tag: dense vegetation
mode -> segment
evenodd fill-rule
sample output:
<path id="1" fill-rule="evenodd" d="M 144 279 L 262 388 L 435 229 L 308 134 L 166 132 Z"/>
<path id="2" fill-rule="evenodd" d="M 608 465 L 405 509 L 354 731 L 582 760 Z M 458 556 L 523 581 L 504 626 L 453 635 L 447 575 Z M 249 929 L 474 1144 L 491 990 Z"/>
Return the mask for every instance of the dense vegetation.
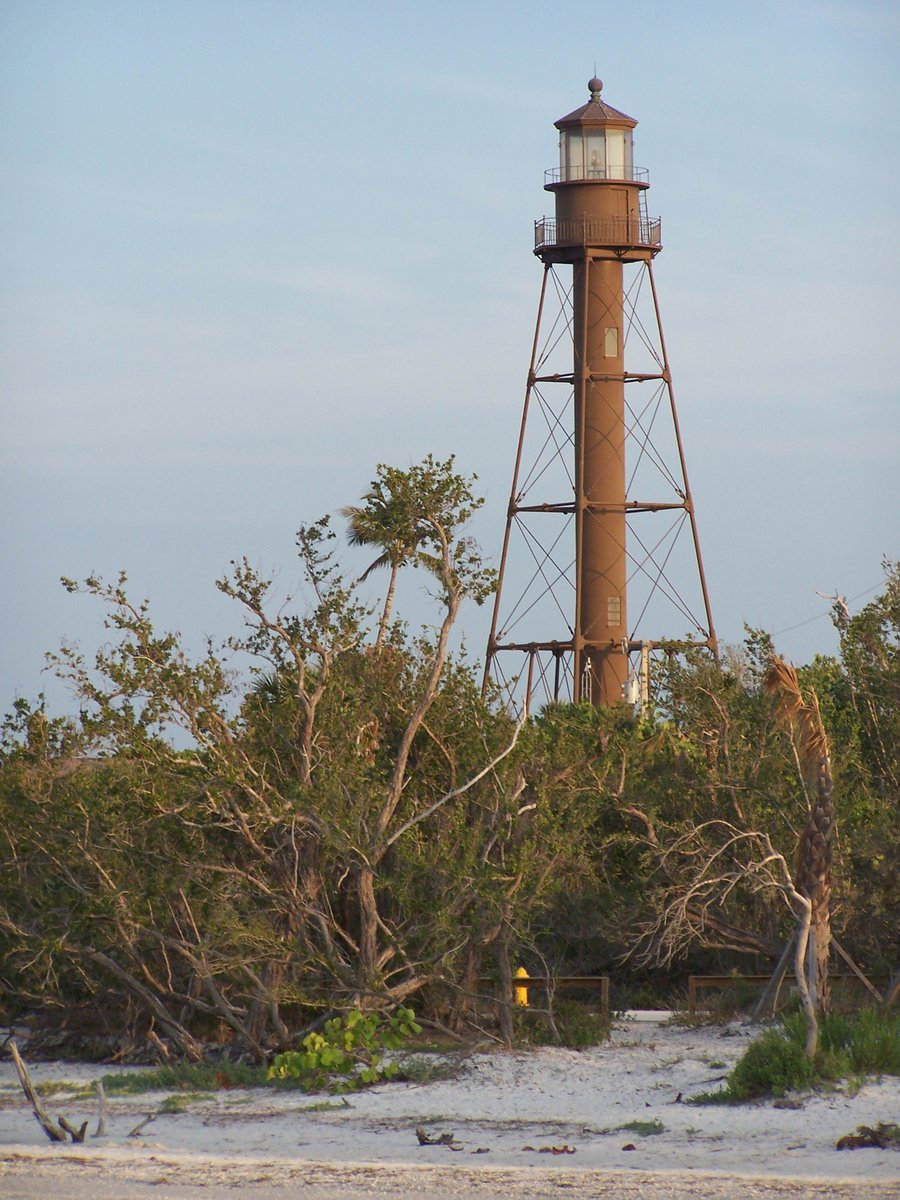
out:
<path id="1" fill-rule="evenodd" d="M 852 1014 L 827 1014 L 822 1018 L 819 1049 L 812 1059 L 804 1053 L 806 1030 L 801 1014 L 792 1014 L 765 1032 L 748 1046 L 729 1075 L 724 1088 L 691 1098 L 697 1103 L 724 1103 L 770 1096 L 782 1096 L 791 1091 L 799 1091 L 848 1079 L 860 1080 L 868 1076 L 900 1075 L 900 1014 L 878 1013 L 868 1009 Z"/>
<path id="2" fill-rule="evenodd" d="M 100 1019 L 108 1033 L 160 1040 L 198 1062 L 213 1039 L 254 1060 L 295 1047 L 314 1021 L 334 1013 L 411 1005 L 427 1021 L 456 1031 L 491 1019 L 485 996 L 511 994 L 511 970 L 608 973 L 632 989 L 701 969 L 769 969 L 794 920 L 780 888 L 760 867 L 766 845 L 791 864 L 809 807 L 795 748 L 762 684 L 772 646 L 758 631 L 716 663 L 701 655 L 659 663 L 652 712 L 560 705 L 518 723 L 494 698 L 484 703 L 473 667 L 447 648 L 459 607 L 484 601 L 494 583 L 463 527 L 478 503 L 452 463 L 429 460 L 407 472 L 382 467 L 361 505 L 346 509 L 352 541 L 373 548 L 376 566 L 389 568 L 385 603 L 374 624 L 338 563 L 336 536 L 327 518 L 300 529 L 297 544 L 307 588 L 297 602 L 275 603 L 272 585 L 242 560 L 217 584 L 243 614 L 243 629 L 225 647 L 191 658 L 177 634 L 155 630 L 147 605 L 130 600 L 124 580 L 63 581 L 103 605 L 111 641 L 89 662 L 70 646 L 50 657 L 79 699 L 79 719 L 51 717 L 40 703 L 17 702 L 4 726 L 0 770 L 0 996 L 6 1019 L 39 1011 L 61 1023 Z M 816 691 L 831 747 L 836 814 L 833 928 L 843 947 L 871 973 L 885 973 L 899 961 L 900 570 L 888 563 L 883 593 L 853 618 L 838 604 L 839 658 L 818 658 L 799 672 L 802 687 Z M 394 583 L 401 568 L 427 573 L 436 599 L 434 629 L 412 636 L 393 613 Z M 500 1006 L 500 1033 L 512 1034 L 511 1009 Z"/>

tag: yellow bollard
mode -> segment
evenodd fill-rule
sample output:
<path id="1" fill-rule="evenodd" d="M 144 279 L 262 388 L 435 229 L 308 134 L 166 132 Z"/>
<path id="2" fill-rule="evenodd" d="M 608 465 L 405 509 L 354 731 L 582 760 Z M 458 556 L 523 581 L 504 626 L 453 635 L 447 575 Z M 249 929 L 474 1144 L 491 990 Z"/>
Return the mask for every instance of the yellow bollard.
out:
<path id="1" fill-rule="evenodd" d="M 514 1003 L 521 1006 L 528 1006 L 528 988 L 523 986 L 516 986 L 514 989 Z M 525 968 L 520 966 L 515 972 L 515 979 L 528 978 L 530 974 Z"/>

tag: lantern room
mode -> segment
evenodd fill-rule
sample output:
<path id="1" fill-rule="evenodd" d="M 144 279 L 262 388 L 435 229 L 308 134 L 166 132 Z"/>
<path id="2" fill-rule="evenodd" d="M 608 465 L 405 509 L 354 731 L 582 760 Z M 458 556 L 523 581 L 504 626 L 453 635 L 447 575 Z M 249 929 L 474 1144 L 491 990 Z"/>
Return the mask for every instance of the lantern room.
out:
<path id="1" fill-rule="evenodd" d="M 587 180 L 630 180 L 634 179 L 633 158 L 633 129 L 638 122 L 604 103 L 600 97 L 602 82 L 596 77 L 589 81 L 590 101 L 555 123 L 560 132 L 560 165 L 558 175 L 547 182 L 581 182 Z"/>
<path id="2" fill-rule="evenodd" d="M 659 220 L 651 220 L 647 213 L 645 193 L 649 185 L 648 171 L 633 164 L 633 131 L 638 121 L 601 100 L 602 81 L 595 77 L 588 82 L 590 101 L 554 123 L 559 132 L 560 164 L 545 173 L 545 189 L 555 194 L 555 220 L 544 218 L 536 222 L 535 253 L 559 261 L 571 261 L 571 247 L 587 246 L 623 261 L 634 261 L 658 252 L 660 245 Z"/>

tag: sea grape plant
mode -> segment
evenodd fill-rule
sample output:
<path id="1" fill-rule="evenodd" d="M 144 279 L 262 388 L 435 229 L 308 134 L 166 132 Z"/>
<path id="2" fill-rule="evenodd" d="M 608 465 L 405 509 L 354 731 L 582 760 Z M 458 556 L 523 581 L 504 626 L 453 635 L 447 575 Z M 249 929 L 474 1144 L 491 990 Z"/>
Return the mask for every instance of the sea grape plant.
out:
<path id="1" fill-rule="evenodd" d="M 294 1081 L 303 1090 L 309 1092 L 328 1089 L 334 1093 L 348 1092 L 394 1078 L 399 1070 L 397 1062 L 383 1060 L 386 1051 L 399 1049 L 409 1037 L 422 1031 L 412 1010 L 401 1006 L 388 1018 L 378 1013 L 364 1013 L 358 1010 L 328 1020 L 320 1031 L 312 1031 L 303 1040 L 301 1050 L 287 1051 L 276 1056 L 267 1074 L 270 1080 Z"/>

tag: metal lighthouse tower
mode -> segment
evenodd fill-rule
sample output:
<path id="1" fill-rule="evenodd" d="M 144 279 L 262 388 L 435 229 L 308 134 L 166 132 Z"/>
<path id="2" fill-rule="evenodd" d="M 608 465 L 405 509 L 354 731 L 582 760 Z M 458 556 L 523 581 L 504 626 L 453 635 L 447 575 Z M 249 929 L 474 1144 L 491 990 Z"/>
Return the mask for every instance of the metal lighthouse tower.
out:
<path id="1" fill-rule="evenodd" d="M 527 705 L 562 699 L 605 705 L 648 698 L 651 654 L 701 646 L 718 652 L 653 277 L 653 260 L 662 247 L 660 221 L 647 217 L 648 172 L 633 165 L 633 130 L 638 122 L 601 100 L 602 82 L 593 78 L 588 103 L 558 120 L 560 163 L 546 174 L 545 189 L 555 197 L 555 217 L 536 220 L 534 254 L 544 263 L 543 278 L 484 676 Z"/>

